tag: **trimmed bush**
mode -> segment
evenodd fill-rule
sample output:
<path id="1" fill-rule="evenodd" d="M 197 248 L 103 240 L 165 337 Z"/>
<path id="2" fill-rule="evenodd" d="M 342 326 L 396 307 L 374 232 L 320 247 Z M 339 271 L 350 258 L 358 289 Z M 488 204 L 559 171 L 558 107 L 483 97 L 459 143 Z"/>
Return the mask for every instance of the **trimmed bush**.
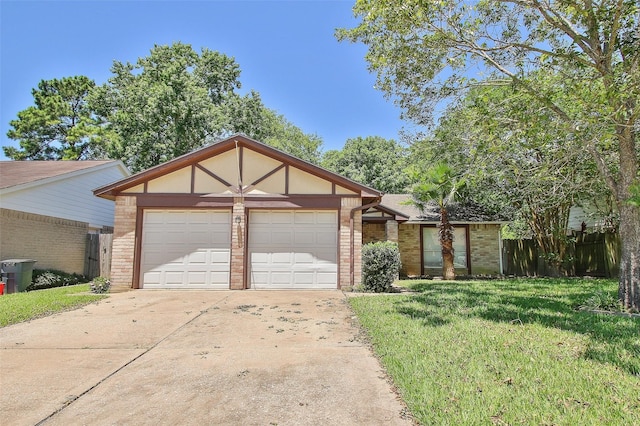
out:
<path id="1" fill-rule="evenodd" d="M 93 278 L 95 279 L 90 283 L 90 288 L 93 293 L 99 294 L 106 293 L 109 291 L 110 287 L 110 281 L 108 278 L 100 276 L 100 277 Z"/>
<path id="2" fill-rule="evenodd" d="M 399 249 L 397 243 L 387 241 L 366 244 L 362 248 L 362 284 L 365 291 L 376 292 L 389 292 L 393 283 L 397 279 L 401 265 Z"/>
<path id="3" fill-rule="evenodd" d="M 33 269 L 32 282 L 25 290 L 30 291 L 51 288 L 87 283 L 89 280 L 83 275 L 72 273 L 72 274 L 56 270 L 47 270 Z"/>

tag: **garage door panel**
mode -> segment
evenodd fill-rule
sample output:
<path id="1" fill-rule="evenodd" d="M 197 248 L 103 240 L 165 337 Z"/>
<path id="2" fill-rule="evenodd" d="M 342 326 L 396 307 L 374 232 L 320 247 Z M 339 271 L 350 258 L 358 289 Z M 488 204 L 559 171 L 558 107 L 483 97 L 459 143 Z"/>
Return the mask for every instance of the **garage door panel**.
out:
<path id="1" fill-rule="evenodd" d="M 152 272 L 148 272 L 144 273 L 143 279 L 145 283 L 156 284 L 160 284 L 161 274 L 162 273 L 154 271 L 150 271 Z"/>
<path id="2" fill-rule="evenodd" d="M 316 243 L 321 246 L 337 246 L 337 237 L 336 233 L 329 231 L 328 231 L 321 233 L 317 234 L 317 236 Z"/>
<path id="3" fill-rule="evenodd" d="M 276 211 L 269 215 L 270 217 L 270 223 L 275 224 L 290 224 L 293 222 L 293 218 L 289 211 Z"/>
<path id="4" fill-rule="evenodd" d="M 249 249 L 250 287 L 255 288 L 337 288 L 337 211 L 309 211 L 252 211 L 249 216 Z"/>
<path id="5" fill-rule="evenodd" d="M 312 287 L 314 283 L 315 274 L 311 272 L 294 272 L 294 277 L 293 284 L 297 287 L 301 286 Z"/>
<path id="6" fill-rule="evenodd" d="M 295 246 L 313 245 L 315 244 L 316 236 L 316 231 L 296 231 L 294 239 Z"/>
<path id="7" fill-rule="evenodd" d="M 316 215 L 316 222 L 318 225 L 327 224 L 333 225 L 337 227 L 337 215 L 335 212 L 331 211 L 318 211 Z"/>
<path id="8" fill-rule="evenodd" d="M 315 263 L 317 259 L 314 255 L 315 254 L 310 253 L 296 252 L 298 253 L 294 253 L 294 263 L 297 264 L 308 264 L 310 265 Z"/>
<path id="9" fill-rule="evenodd" d="M 142 288 L 229 288 L 230 264 L 230 231 L 231 215 L 229 211 L 195 210 L 147 210 L 144 215 L 142 246 L 141 281 Z"/>
<path id="10" fill-rule="evenodd" d="M 335 273 L 337 272 L 328 273 L 330 272 L 318 272 L 316 275 L 316 280 L 318 285 L 323 288 L 327 285 L 331 285 L 335 284 Z"/>
<path id="11" fill-rule="evenodd" d="M 206 265 L 209 261 L 209 257 L 207 252 L 205 251 L 199 251 L 191 253 L 187 257 L 187 264 L 196 266 L 197 265 Z"/>
<path id="12" fill-rule="evenodd" d="M 297 224 L 304 224 L 315 225 L 316 223 L 316 212 L 305 212 L 297 211 L 299 212 L 294 212 L 294 223 Z"/>
<path id="13" fill-rule="evenodd" d="M 279 230 L 276 232 L 272 232 L 270 235 L 270 242 L 272 245 L 279 246 L 290 247 L 293 240 L 293 231 L 289 229 L 282 229 L 274 228 Z"/>

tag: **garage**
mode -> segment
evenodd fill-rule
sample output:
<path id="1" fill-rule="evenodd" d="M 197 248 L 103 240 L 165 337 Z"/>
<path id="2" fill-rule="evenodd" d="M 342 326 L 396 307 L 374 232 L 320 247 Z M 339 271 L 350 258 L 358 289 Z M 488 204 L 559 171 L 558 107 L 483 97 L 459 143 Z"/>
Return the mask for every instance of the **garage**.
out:
<path id="1" fill-rule="evenodd" d="M 338 277 L 337 241 L 338 237 L 338 211 L 322 210 L 317 211 L 305 210 L 256 210 L 249 213 L 248 249 L 249 257 L 249 287 L 256 289 L 337 289 Z"/>
<path id="2" fill-rule="evenodd" d="M 150 289 L 228 289 L 230 276 L 230 234 L 231 214 L 229 210 L 145 210 L 143 219 L 140 282 L 140 287 Z"/>
<path id="3" fill-rule="evenodd" d="M 111 292 L 142 288 L 173 289 L 344 289 L 357 286 L 361 279 L 362 212 L 380 203 L 382 193 L 242 135 L 234 135 L 95 190 L 94 195 L 115 201 L 115 210 L 111 276 Z"/>

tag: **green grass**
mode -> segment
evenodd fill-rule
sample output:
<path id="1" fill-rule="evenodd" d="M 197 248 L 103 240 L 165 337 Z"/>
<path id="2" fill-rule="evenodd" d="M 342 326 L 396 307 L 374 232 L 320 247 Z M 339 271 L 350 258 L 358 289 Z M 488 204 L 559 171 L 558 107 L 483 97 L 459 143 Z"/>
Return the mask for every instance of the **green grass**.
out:
<path id="1" fill-rule="evenodd" d="M 82 306 L 106 297 L 105 295 L 87 294 L 79 294 L 89 292 L 89 284 L 84 284 L 43 290 L 19 293 L 7 294 L 0 297 L 0 328 L 9 325 L 52 314 L 58 312 L 68 310 Z"/>
<path id="2" fill-rule="evenodd" d="M 404 281 L 400 284 L 416 291 L 414 295 L 380 295 L 355 297 L 348 299 L 370 338 L 375 350 L 416 419 L 424 425 L 531 425 L 621 425 L 636 424 L 640 415 L 640 318 L 596 314 L 575 310 L 597 291 L 616 294 L 617 284 L 609 280 L 552 279 L 498 281 Z"/>

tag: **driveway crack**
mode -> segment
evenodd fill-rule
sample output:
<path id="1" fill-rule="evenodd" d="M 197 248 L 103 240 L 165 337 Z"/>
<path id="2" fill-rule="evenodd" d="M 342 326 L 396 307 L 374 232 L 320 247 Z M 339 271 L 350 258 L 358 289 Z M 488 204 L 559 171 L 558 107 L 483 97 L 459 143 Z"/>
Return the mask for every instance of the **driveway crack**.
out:
<path id="1" fill-rule="evenodd" d="M 127 367 L 154 349 L 164 341 L 184 328 L 196 320 L 215 306 L 229 298 L 229 296 L 227 296 L 212 305 L 195 316 L 156 342 L 141 353 L 134 357 L 118 368 L 78 395 L 71 395 L 64 401 L 63 405 L 37 423 L 36 426 L 42 425 L 64 410 L 78 400 Z"/>

